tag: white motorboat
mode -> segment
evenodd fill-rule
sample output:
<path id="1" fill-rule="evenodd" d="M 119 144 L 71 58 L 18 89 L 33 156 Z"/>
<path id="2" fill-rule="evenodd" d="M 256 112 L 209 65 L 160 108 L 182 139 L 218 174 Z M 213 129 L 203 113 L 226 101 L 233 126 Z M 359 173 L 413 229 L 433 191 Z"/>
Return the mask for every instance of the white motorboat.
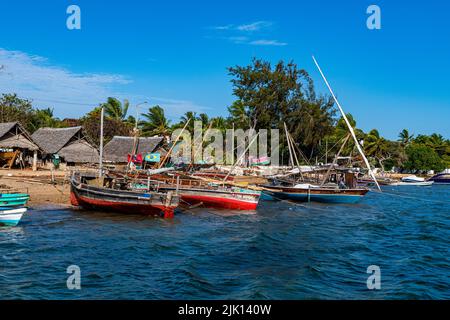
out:
<path id="1" fill-rule="evenodd" d="M 0 226 L 16 226 L 20 221 L 23 215 L 27 210 L 27 208 L 18 208 L 14 209 L 0 210 Z"/>
<path id="2" fill-rule="evenodd" d="M 416 175 L 410 175 L 412 176 L 403 177 L 400 182 L 391 183 L 390 185 L 393 186 L 429 186 L 433 184 L 435 182 L 433 181 L 425 181 L 425 179 L 420 177 L 414 176 Z"/>

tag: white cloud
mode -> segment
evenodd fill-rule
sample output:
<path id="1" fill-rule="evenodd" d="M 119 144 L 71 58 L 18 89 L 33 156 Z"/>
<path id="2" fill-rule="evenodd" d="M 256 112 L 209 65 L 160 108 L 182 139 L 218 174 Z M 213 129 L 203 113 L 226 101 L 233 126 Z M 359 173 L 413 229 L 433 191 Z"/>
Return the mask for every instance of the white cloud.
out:
<path id="1" fill-rule="evenodd" d="M 288 45 L 287 43 L 278 41 L 279 40 L 256 40 L 248 42 L 250 45 L 265 46 L 284 46 Z"/>
<path id="2" fill-rule="evenodd" d="M 236 27 L 237 30 L 241 31 L 250 32 L 259 31 L 259 30 L 267 28 L 273 25 L 273 23 L 269 21 L 259 21 L 248 24 L 243 24 Z"/>
<path id="3" fill-rule="evenodd" d="M 260 38 L 262 34 L 267 34 L 268 30 L 274 23 L 270 21 L 263 21 L 263 20 L 246 24 L 236 25 L 232 24 L 220 26 L 213 27 L 209 28 L 214 30 L 220 34 L 219 38 L 227 40 L 235 44 L 243 44 L 259 46 L 285 46 L 289 44 L 278 40 L 273 40 L 257 39 L 258 34 Z"/>
<path id="4" fill-rule="evenodd" d="M 114 96 L 115 91 L 114 87 L 121 85 L 125 85 L 131 82 L 129 79 L 121 75 L 110 74 L 76 73 L 64 68 L 50 65 L 47 59 L 39 56 L 33 55 L 18 51 L 10 51 L 0 48 L 0 87 L 1 93 L 17 93 L 20 97 L 33 100 L 35 105 L 39 107 L 55 107 L 55 113 L 59 116 L 75 117 L 89 110 L 103 101 L 109 96 Z"/>
<path id="5" fill-rule="evenodd" d="M 70 117 L 79 117 L 106 100 L 110 96 L 116 97 L 121 100 L 128 98 L 132 107 L 129 114 L 134 116 L 136 112 L 135 105 L 147 100 L 149 105 L 140 107 L 140 112 L 146 112 L 146 108 L 158 104 L 165 109 L 167 117 L 176 120 L 187 111 L 206 112 L 209 107 L 201 106 L 192 101 L 157 97 L 149 97 L 138 93 L 132 94 L 126 85 L 132 82 L 129 78 L 121 75 L 112 74 L 76 73 L 64 68 L 50 65 L 46 58 L 17 51 L 10 51 L 0 48 L 0 93 L 17 93 L 19 97 L 32 100 L 34 107 L 43 108 L 49 107 L 54 108 L 55 115 L 61 118 Z"/>

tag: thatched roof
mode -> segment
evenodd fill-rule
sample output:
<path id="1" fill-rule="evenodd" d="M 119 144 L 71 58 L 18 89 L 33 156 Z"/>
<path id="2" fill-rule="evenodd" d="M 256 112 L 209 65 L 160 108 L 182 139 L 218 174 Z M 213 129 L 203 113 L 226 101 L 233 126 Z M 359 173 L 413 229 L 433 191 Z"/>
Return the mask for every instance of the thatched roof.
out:
<path id="1" fill-rule="evenodd" d="M 29 133 L 17 122 L 10 122 L 8 123 L 0 123 L 0 148 L 14 148 L 27 149 L 32 151 L 39 150 L 39 146 L 35 143 Z"/>
<path id="2" fill-rule="evenodd" d="M 66 162 L 83 163 L 98 163 L 99 159 L 99 154 L 96 148 L 94 147 L 85 140 L 76 140 L 78 141 L 71 142 L 67 145 L 59 150 L 58 155 L 64 158 Z"/>
<path id="3" fill-rule="evenodd" d="M 105 161 L 113 162 L 118 163 L 127 163 L 127 155 L 132 152 L 133 147 L 134 139 L 133 137 L 115 136 L 104 148 L 104 157 Z M 163 140 L 163 137 L 140 137 L 138 140 L 138 144 L 137 153 L 146 154 L 154 152 L 160 145 Z"/>
<path id="4" fill-rule="evenodd" d="M 46 154 L 57 154 L 63 158 L 66 162 L 85 163 L 93 163 L 98 162 L 98 157 L 99 157 L 97 149 L 89 143 L 82 133 L 82 129 L 81 125 L 76 127 L 62 128 L 40 128 L 31 136 Z"/>
<path id="5" fill-rule="evenodd" d="M 76 127 L 62 128 L 41 128 L 34 132 L 32 136 L 34 140 L 42 149 L 45 153 L 50 154 L 55 154 L 69 142 L 82 128 L 80 125 Z"/>

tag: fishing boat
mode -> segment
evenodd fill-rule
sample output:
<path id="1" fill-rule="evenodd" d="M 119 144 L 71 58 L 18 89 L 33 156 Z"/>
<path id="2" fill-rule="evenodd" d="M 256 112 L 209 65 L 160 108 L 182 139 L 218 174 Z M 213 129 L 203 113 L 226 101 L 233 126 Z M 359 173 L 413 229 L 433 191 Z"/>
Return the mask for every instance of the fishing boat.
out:
<path id="1" fill-rule="evenodd" d="M 312 202 L 335 203 L 356 203 L 370 190 L 359 188 L 352 189 L 326 188 L 309 184 L 302 184 L 291 187 L 285 186 L 264 186 L 264 192 L 276 200 L 289 200 L 301 202 Z"/>
<path id="2" fill-rule="evenodd" d="M 16 226 L 20 221 L 23 215 L 27 210 L 27 208 L 11 208 L 7 209 L 0 209 L 0 226 Z"/>
<path id="3" fill-rule="evenodd" d="M 403 177 L 401 180 L 401 181 L 389 184 L 392 186 L 429 186 L 433 184 L 435 182 L 433 181 L 425 181 L 425 179 L 420 177 L 414 176 L 416 175 L 410 175 L 412 176 Z"/>
<path id="4" fill-rule="evenodd" d="M 428 180 L 428 181 L 432 181 L 436 184 L 450 184 L 450 173 L 440 173 L 435 175 L 429 179 Z"/>
<path id="5" fill-rule="evenodd" d="M 83 174 L 76 172 L 71 179 L 71 204 L 75 206 L 80 206 L 85 209 L 90 210 L 112 211 L 130 214 L 141 214 L 171 218 L 174 216 L 174 210 L 179 206 L 179 196 L 173 192 L 157 192 L 149 190 L 130 190 L 127 185 L 120 182 L 106 175 L 100 178 L 95 175 Z"/>
<path id="6" fill-rule="evenodd" d="M 28 194 L 24 193 L 0 193 L 0 207 L 14 207 L 23 206 L 26 204 L 30 197 Z"/>
<path id="7" fill-rule="evenodd" d="M 147 176 L 144 174 L 134 177 L 127 176 L 127 179 L 133 181 L 134 188 L 139 189 L 148 189 L 153 185 L 158 191 L 169 192 L 177 192 L 180 196 L 183 204 L 189 206 L 199 206 L 222 209 L 241 210 L 256 210 L 261 195 L 260 191 L 235 186 L 229 183 L 223 183 L 220 181 L 197 177 L 186 176 L 181 173 L 176 173 L 171 175 L 156 174 Z M 124 178 L 126 176 L 120 175 Z"/>

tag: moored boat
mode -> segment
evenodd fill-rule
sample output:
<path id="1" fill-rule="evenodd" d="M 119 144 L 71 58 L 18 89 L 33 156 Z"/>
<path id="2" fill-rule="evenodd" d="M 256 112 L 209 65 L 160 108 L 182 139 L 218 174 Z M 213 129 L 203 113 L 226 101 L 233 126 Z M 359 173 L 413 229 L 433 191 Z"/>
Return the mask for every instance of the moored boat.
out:
<path id="1" fill-rule="evenodd" d="M 195 206 L 200 205 L 204 207 L 208 207 L 221 209 L 244 210 L 256 210 L 261 195 L 260 191 L 235 186 L 227 184 L 222 184 L 218 181 L 206 181 L 199 178 L 192 178 L 181 175 L 159 175 L 158 174 L 148 176 L 146 181 L 144 174 L 139 176 L 140 179 L 134 179 L 136 188 L 148 188 L 148 185 L 156 185 L 157 190 L 168 192 L 175 192 L 179 193 L 183 204 L 190 206 Z"/>
<path id="2" fill-rule="evenodd" d="M 179 196 L 173 192 L 157 192 L 149 190 L 131 191 L 124 185 L 116 182 L 113 178 L 105 177 L 98 179 L 94 176 L 90 175 L 82 175 L 76 172 L 71 179 L 71 203 L 75 206 L 80 206 L 88 210 L 92 210 L 113 211 L 131 214 L 141 214 L 157 216 L 161 216 L 165 218 L 172 218 L 175 210 L 179 204 Z"/>
<path id="3" fill-rule="evenodd" d="M 322 187 L 317 187 L 313 186 L 303 187 L 274 186 L 266 185 L 264 188 L 264 193 L 266 193 L 270 196 L 276 199 L 297 201 L 300 202 L 312 202 L 335 203 L 356 203 L 370 190 L 361 188 L 351 189 L 345 189 Z"/>
<path id="4" fill-rule="evenodd" d="M 428 180 L 428 181 L 432 181 L 437 184 L 450 184 L 450 173 L 441 173 L 435 175 L 429 179 Z"/>
<path id="5" fill-rule="evenodd" d="M 0 210 L 0 226 L 16 226 L 20 221 L 23 215 L 27 210 L 27 208 L 10 208 L 12 209 Z"/>
<path id="6" fill-rule="evenodd" d="M 0 193 L 0 207 L 13 207 L 22 206 L 26 204 L 30 197 L 28 194 L 24 193 Z"/>
<path id="7" fill-rule="evenodd" d="M 420 177 L 414 176 L 416 175 L 410 175 L 412 176 L 403 177 L 400 182 L 391 183 L 390 186 L 429 186 L 433 184 L 435 182 L 433 181 L 425 181 L 425 179 Z"/>

